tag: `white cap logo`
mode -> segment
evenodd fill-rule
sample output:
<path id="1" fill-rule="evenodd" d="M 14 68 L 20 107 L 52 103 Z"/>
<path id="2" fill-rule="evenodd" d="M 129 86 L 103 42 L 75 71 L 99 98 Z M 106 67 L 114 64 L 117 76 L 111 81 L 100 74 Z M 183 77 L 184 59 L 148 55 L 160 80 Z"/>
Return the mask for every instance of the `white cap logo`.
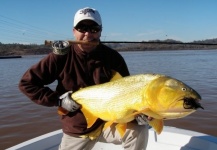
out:
<path id="1" fill-rule="evenodd" d="M 91 20 L 95 22 L 99 25 L 103 25 L 102 24 L 101 18 L 99 12 L 95 9 L 87 7 L 82 9 L 81 9 L 76 12 L 74 19 L 74 28 L 80 21 L 87 20 Z"/>

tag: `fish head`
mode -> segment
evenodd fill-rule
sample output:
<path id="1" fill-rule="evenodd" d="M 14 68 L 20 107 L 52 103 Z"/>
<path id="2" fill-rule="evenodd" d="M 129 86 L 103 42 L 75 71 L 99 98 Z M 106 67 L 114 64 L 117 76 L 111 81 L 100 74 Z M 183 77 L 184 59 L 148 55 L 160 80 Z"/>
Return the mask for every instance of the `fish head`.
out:
<path id="1" fill-rule="evenodd" d="M 193 89 L 184 83 L 176 79 L 167 76 L 163 76 L 156 79 L 151 82 L 147 87 L 145 91 L 145 98 L 149 106 L 149 108 L 160 115 L 164 119 L 172 119 L 181 118 L 186 116 L 194 112 L 199 108 L 203 108 L 199 102 L 201 100 L 201 96 Z"/>

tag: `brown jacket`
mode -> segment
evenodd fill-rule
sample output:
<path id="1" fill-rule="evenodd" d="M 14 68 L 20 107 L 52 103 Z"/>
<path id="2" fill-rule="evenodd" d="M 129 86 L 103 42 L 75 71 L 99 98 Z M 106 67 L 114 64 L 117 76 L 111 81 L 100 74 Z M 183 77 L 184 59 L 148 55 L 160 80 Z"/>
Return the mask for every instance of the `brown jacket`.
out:
<path id="1" fill-rule="evenodd" d="M 25 73 L 21 79 L 19 85 L 19 89 L 27 96 L 33 101 L 38 104 L 51 107 L 52 106 L 58 106 L 58 97 L 64 93 L 68 91 L 75 91 L 81 88 L 97 84 L 108 82 L 111 78 L 111 70 L 114 70 L 118 72 L 123 76 L 128 76 L 129 72 L 125 62 L 121 55 L 116 51 L 100 43 L 94 51 L 88 54 L 80 51 L 76 45 L 72 45 L 69 49 L 68 53 L 64 55 L 57 55 L 53 53 L 49 54 L 38 63 L 34 65 L 29 69 Z M 82 113 L 79 109 L 78 111 L 74 112 L 62 117 L 61 119 L 63 127 L 63 132 L 69 135 L 77 136 L 78 135 L 85 134 L 97 128 L 102 122 L 99 118 L 94 125 L 89 129 L 87 129 L 87 123 Z M 57 79 L 57 84 L 56 91 L 51 90 L 49 87 L 45 86 L 55 81 Z"/>

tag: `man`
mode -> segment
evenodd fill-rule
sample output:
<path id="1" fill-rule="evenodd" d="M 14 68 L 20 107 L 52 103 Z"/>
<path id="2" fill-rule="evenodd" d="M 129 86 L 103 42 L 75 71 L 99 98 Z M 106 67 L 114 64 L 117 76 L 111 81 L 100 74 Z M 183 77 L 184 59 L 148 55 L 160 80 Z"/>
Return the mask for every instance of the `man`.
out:
<path id="1" fill-rule="evenodd" d="M 113 70 L 119 73 L 123 76 L 128 76 L 129 72 L 123 57 L 116 51 L 100 43 L 100 39 L 102 28 L 102 23 L 100 15 L 97 10 L 87 7 L 77 11 L 74 18 L 74 24 L 73 33 L 77 41 L 85 42 L 90 44 L 73 44 L 69 47 L 63 42 L 54 43 L 53 46 L 55 53 L 51 53 L 29 69 L 25 73 L 20 81 L 19 86 L 20 90 L 33 101 L 38 104 L 46 106 L 58 106 L 69 112 L 67 115 L 62 115 L 61 119 L 63 130 L 63 136 L 62 141 L 59 147 L 60 150 L 76 150 L 91 149 L 97 141 L 100 141 L 109 143 L 122 144 L 124 149 L 135 150 L 145 149 L 147 143 L 148 133 L 147 126 L 142 126 L 137 124 L 145 124 L 146 120 L 146 116 L 144 119 L 140 116 L 136 118 L 138 122 L 133 122 L 128 124 L 126 132 L 122 139 L 115 129 L 114 125 L 101 133 L 97 139 L 91 140 L 88 138 L 81 138 L 80 135 L 85 135 L 99 129 L 104 123 L 102 120 L 98 119 L 91 128 L 87 128 L 87 124 L 83 114 L 80 110 L 80 105 L 78 104 L 70 97 L 71 91 L 75 91 L 88 86 L 109 82 L 112 76 L 112 70 Z M 55 81 L 56 79 L 58 82 L 55 92 L 49 88 L 45 86 Z M 90 43 L 99 43 L 98 45 Z"/>

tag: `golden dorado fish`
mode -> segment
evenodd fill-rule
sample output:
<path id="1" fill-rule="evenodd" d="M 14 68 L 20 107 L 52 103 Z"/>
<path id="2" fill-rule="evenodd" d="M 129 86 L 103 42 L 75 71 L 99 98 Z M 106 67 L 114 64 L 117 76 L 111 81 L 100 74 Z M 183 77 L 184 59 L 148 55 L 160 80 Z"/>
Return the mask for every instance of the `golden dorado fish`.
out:
<path id="1" fill-rule="evenodd" d="M 139 114 L 144 114 L 153 118 L 149 123 L 150 127 L 151 125 L 157 133 L 160 134 L 163 128 L 163 120 L 168 119 L 175 119 L 184 117 L 196 111 L 197 108 L 203 108 L 200 104 L 201 96 L 197 92 L 187 85 L 180 81 L 176 79 L 172 78 L 168 76 L 157 74 L 142 74 L 138 75 L 134 75 L 125 77 L 102 84 L 87 87 L 74 92 L 71 96 L 77 103 L 81 104 L 81 109 L 86 119 L 88 126 L 88 128 L 92 126 L 97 119 L 99 118 L 107 122 L 104 127 L 104 129 L 108 127 L 114 123 L 118 123 L 116 127 L 122 137 L 124 134 L 126 129 L 127 123 L 135 119 L 135 116 Z"/>

